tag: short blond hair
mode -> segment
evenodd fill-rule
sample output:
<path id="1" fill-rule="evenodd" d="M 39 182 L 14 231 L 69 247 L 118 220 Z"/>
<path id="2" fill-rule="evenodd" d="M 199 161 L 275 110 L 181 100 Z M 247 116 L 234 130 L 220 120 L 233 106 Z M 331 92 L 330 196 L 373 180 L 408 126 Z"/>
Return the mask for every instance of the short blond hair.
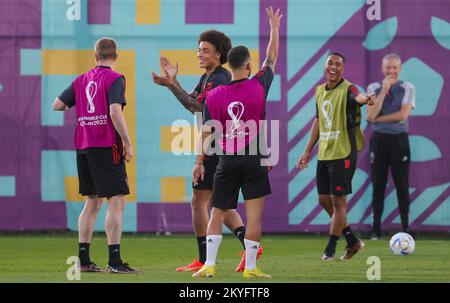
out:
<path id="1" fill-rule="evenodd" d="M 393 60 L 397 60 L 401 63 L 402 62 L 400 56 L 398 54 L 394 53 L 392 53 L 385 55 L 383 58 L 383 62 L 386 61 Z"/>
<path id="2" fill-rule="evenodd" d="M 117 44 L 115 40 L 111 38 L 107 37 L 104 37 L 96 41 L 95 46 L 95 51 L 98 56 L 98 59 L 101 60 L 112 59 L 116 59 L 117 57 Z"/>

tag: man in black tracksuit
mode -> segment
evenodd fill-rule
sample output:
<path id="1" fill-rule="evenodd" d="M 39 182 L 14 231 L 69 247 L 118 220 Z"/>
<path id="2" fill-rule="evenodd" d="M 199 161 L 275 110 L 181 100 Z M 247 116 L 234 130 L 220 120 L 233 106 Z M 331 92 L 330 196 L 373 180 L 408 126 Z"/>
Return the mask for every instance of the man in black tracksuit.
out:
<path id="1" fill-rule="evenodd" d="M 389 54 L 384 57 L 382 64 L 382 71 L 385 77 L 382 83 L 374 83 L 368 86 L 368 93 L 375 92 L 377 96 L 373 106 L 367 108 L 367 120 L 372 123 L 373 134 L 370 143 L 371 174 L 373 185 L 372 205 L 373 211 L 373 225 L 371 238 L 375 240 L 381 237 L 381 222 L 384 205 L 385 191 L 387 183 L 388 171 L 390 167 L 397 193 L 400 216 L 403 232 L 409 232 L 409 207 L 410 203 L 409 190 L 409 179 L 410 149 L 408 135 L 408 117 L 411 111 L 415 106 L 415 87 L 410 83 L 399 80 L 401 68 L 401 58 L 396 54 Z"/>

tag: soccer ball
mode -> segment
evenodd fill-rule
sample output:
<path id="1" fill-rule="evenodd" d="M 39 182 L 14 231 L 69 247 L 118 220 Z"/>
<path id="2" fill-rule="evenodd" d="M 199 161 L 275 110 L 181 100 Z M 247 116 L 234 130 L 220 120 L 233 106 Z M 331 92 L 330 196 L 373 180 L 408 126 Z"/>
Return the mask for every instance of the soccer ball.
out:
<path id="1" fill-rule="evenodd" d="M 391 251 L 396 255 L 409 255 L 413 253 L 415 248 L 415 242 L 412 236 L 407 233 L 400 232 L 400 233 L 395 234 L 391 239 L 389 244 L 390 244 Z"/>

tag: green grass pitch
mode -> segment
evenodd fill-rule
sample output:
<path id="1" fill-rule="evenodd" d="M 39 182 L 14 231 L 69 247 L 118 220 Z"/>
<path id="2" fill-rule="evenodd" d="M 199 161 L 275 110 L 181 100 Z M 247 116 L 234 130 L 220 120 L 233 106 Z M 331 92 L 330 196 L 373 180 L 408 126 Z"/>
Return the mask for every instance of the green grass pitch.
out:
<path id="1" fill-rule="evenodd" d="M 321 254 L 327 241 L 327 237 L 310 235 L 264 235 L 262 242 L 264 252 L 263 257 L 258 262 L 258 266 L 264 271 L 272 275 L 273 279 L 264 282 L 292 283 L 311 282 L 365 282 L 369 283 L 388 282 L 450 282 L 450 239 L 420 236 L 416 240 L 416 251 L 411 256 L 394 256 L 389 250 L 387 238 L 377 241 L 366 241 L 366 249 L 349 261 L 337 261 L 325 262 L 320 260 Z M 122 258 L 132 266 L 144 271 L 144 275 L 118 275 L 102 273 L 81 273 L 81 282 L 149 282 L 176 283 L 197 282 L 232 282 L 237 283 L 246 282 L 239 273 L 235 273 L 234 269 L 240 260 L 241 247 L 237 239 L 230 235 L 225 235 L 219 251 L 215 277 L 207 280 L 191 278 L 191 273 L 177 273 L 174 268 L 189 263 L 196 255 L 196 242 L 194 236 L 186 235 L 158 236 L 146 234 L 139 235 L 125 234 L 122 240 Z M 77 255 L 77 239 L 74 233 L 65 234 L 32 234 L 0 235 L 0 282 L 65 282 L 75 283 L 79 281 L 68 281 L 65 274 L 69 267 L 66 263 L 68 256 Z M 106 266 L 107 254 L 106 238 L 102 233 L 94 236 L 91 246 L 91 258 L 101 267 Z M 366 260 L 371 256 L 378 256 L 381 262 L 381 282 L 368 281 L 367 274 L 369 267 Z M 345 241 L 342 237 L 338 244 L 337 257 L 341 256 L 344 250 Z"/>

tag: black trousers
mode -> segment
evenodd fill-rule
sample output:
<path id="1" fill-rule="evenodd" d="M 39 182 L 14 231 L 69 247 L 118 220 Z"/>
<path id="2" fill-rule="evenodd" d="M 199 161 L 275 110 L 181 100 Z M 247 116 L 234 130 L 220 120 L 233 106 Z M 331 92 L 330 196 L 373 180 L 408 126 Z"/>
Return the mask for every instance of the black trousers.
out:
<path id="1" fill-rule="evenodd" d="M 381 233 L 381 220 L 384 207 L 385 191 L 387 183 L 388 173 L 390 167 L 397 194 L 398 202 L 398 206 L 401 218 L 402 230 L 407 232 L 409 224 L 409 208 L 410 204 L 409 187 L 410 148 L 409 141 L 407 133 L 395 134 L 385 134 L 374 132 L 370 141 L 370 152 L 371 174 L 373 185 L 372 205 L 373 215 L 373 232 L 378 235 Z"/>

